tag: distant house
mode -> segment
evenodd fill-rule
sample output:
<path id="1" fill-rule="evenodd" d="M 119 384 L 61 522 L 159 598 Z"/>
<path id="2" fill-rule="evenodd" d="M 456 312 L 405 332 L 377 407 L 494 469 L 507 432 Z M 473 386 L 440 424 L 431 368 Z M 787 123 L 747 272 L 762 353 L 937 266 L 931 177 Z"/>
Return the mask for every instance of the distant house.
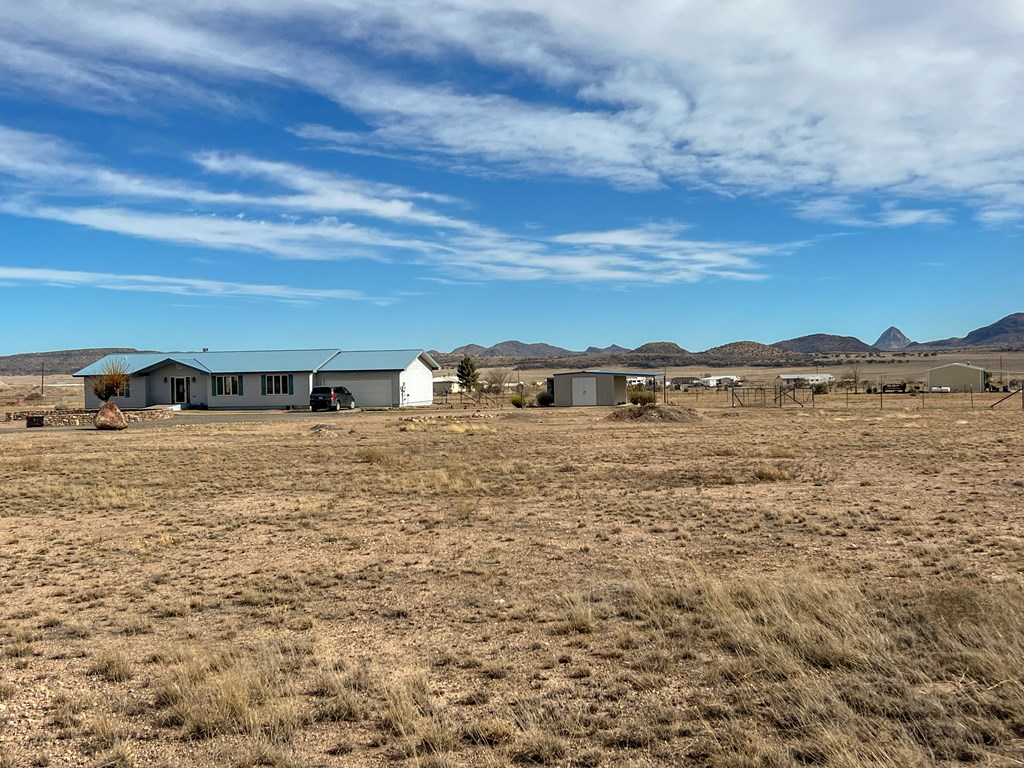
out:
<path id="1" fill-rule="evenodd" d="M 795 374 L 782 374 L 777 377 L 777 381 L 780 385 L 797 386 L 816 386 L 823 385 L 831 387 L 835 382 L 835 378 L 832 374 L 812 373 L 797 373 Z"/>
<path id="2" fill-rule="evenodd" d="M 463 390 L 461 385 L 457 376 L 437 376 L 433 378 L 433 394 L 436 396 L 442 396 L 461 393 Z"/>
<path id="3" fill-rule="evenodd" d="M 928 389 L 935 387 L 947 387 L 952 391 L 970 391 L 981 392 L 985 391 L 986 379 L 986 369 L 967 363 L 952 363 L 931 369 L 926 372 L 926 385 Z"/>
<path id="4" fill-rule="evenodd" d="M 712 388 L 735 386 L 740 383 L 739 377 L 732 375 L 723 375 L 719 376 L 702 377 L 695 382 L 703 387 Z"/>
<path id="5" fill-rule="evenodd" d="M 158 405 L 218 409 L 258 409 L 308 406 L 310 389 L 315 386 L 346 386 L 353 394 L 358 407 L 401 407 L 429 405 L 433 402 L 432 373 L 440 367 L 429 354 L 422 350 L 343 351 L 335 349 L 210 352 L 133 353 L 109 355 L 73 374 L 85 380 L 86 408 L 96 408 L 101 404 L 92 391 L 91 380 L 113 364 L 121 368 L 131 376 L 124 393 L 111 399 L 121 407 L 138 408 Z"/>

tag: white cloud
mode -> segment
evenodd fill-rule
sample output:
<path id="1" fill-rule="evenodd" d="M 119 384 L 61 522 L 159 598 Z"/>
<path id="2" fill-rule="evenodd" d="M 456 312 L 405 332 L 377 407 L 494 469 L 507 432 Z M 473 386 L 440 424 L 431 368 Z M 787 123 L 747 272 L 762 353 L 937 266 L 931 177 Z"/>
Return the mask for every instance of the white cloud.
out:
<path id="1" fill-rule="evenodd" d="M 232 218 L 210 215 L 189 215 L 143 211 L 119 208 L 65 207 L 8 202 L 0 204 L 0 212 L 21 216 L 57 221 L 130 236 L 202 247 L 264 253 L 288 259 L 321 260 L 336 260 L 356 258 L 383 258 L 388 249 L 403 249 L 420 252 L 433 250 L 435 246 L 428 241 L 408 238 L 327 218 L 299 224 Z"/>
<path id="2" fill-rule="evenodd" d="M 913 209 L 903 208 L 893 201 L 884 201 L 877 212 L 870 212 L 865 204 L 856 202 L 849 197 L 831 197 L 806 201 L 797 205 L 794 212 L 801 218 L 852 227 L 898 227 L 924 225 L 942 226 L 952 223 L 953 219 L 949 213 L 938 209 Z"/>
<path id="3" fill-rule="evenodd" d="M 952 217 L 947 213 L 934 209 L 901 209 L 895 203 L 887 202 L 882 207 L 879 217 L 880 222 L 885 226 L 938 225 L 946 225 L 952 223 Z"/>
<path id="4" fill-rule="evenodd" d="M 0 127 L 0 174 L 10 177 L 14 194 L 0 195 L 0 213 L 57 222 L 143 239 L 227 251 L 263 254 L 285 259 L 322 260 L 372 259 L 412 265 L 446 280 L 541 280 L 643 284 L 696 281 L 706 279 L 761 279 L 765 260 L 800 246 L 793 244 L 760 245 L 742 242 L 711 242 L 682 237 L 687 225 L 670 221 L 611 231 L 566 233 L 543 237 L 533 228 L 526 237 L 438 213 L 432 207 L 452 202 L 450 198 L 404 187 L 351 178 L 244 155 L 209 152 L 197 154 L 191 159 L 209 174 L 238 179 L 256 178 L 282 190 L 216 193 L 191 182 L 121 173 L 55 138 Z M 333 215 L 315 215 L 328 210 L 375 218 L 380 226 L 363 226 Z"/>
<path id="5" fill-rule="evenodd" d="M 614 3 L 609 0 L 520 1 L 499 11 L 483 0 L 319 0 L 281 0 L 274 2 L 171 0 L 157 5 L 139 0 L 40 0 L 29 4 L 5 0 L 1 68 L 8 84 L 109 108 L 111 101 L 136 102 L 155 98 L 159 78 L 169 78 L 173 99 L 234 98 L 226 84 L 242 81 L 284 84 L 320 92 L 369 123 L 369 132 L 320 133 L 340 146 L 447 157 L 456 169 L 536 175 L 561 174 L 606 181 L 630 189 L 680 183 L 758 194 L 881 195 L 887 200 L 932 199 L 966 203 L 992 223 L 1024 205 L 1024 141 L 1017 127 L 1024 121 L 1024 16 L 1014 2 L 973 3 L 966 0 L 808 4 L 799 0 L 757 0 Z M 471 57 L 490 68 L 495 86 L 479 79 L 459 84 L 451 57 Z M 399 58 L 422 65 L 406 79 L 392 74 Z M 357 64 L 349 54 L 354 43 L 364 52 Z"/>
<path id="6" fill-rule="evenodd" d="M 286 302 L 308 302 L 324 300 L 370 301 L 376 303 L 390 303 L 391 299 L 370 297 L 356 290 L 328 288 L 313 289 L 283 285 L 256 284 L 141 274 L 119 274 L 56 269 L 0 266 L 0 285 L 15 286 L 29 284 L 60 286 L 91 287 L 110 290 L 163 293 L 186 296 L 227 297 L 268 299 Z"/>
<path id="7" fill-rule="evenodd" d="M 58 195 L 64 197 L 99 195 L 130 200 L 174 200 L 197 206 L 238 207 L 243 206 L 260 211 L 280 210 L 295 213 L 344 214 L 369 217 L 395 223 L 461 229 L 473 229 L 471 223 L 421 208 L 415 201 L 420 200 L 435 203 L 452 203 L 451 198 L 394 185 L 383 184 L 307 169 L 293 164 L 266 161 L 242 155 L 229 155 L 211 152 L 197 153 L 193 160 L 207 172 L 244 179 L 255 177 L 270 181 L 294 193 L 257 195 L 237 192 L 215 192 L 188 182 L 127 173 L 105 167 L 67 143 L 55 137 L 12 129 L 0 124 L 0 175 L 12 176 L 14 187 L 28 193 Z"/>

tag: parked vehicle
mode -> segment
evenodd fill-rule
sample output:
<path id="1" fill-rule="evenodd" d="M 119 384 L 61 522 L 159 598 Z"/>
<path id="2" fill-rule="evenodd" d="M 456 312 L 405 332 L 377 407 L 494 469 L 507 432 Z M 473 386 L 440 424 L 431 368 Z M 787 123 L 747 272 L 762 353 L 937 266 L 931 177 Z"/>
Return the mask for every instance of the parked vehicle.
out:
<path id="1" fill-rule="evenodd" d="M 317 411 L 323 409 L 338 411 L 342 409 L 354 409 L 356 405 L 354 397 L 346 387 L 340 386 L 331 387 L 327 386 L 312 387 L 310 394 L 310 411 Z"/>

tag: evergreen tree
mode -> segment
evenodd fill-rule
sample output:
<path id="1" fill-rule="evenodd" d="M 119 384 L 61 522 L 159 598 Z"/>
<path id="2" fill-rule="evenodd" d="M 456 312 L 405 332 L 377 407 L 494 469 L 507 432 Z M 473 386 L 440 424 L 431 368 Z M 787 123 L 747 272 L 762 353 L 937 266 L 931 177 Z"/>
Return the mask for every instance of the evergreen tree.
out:
<path id="1" fill-rule="evenodd" d="M 472 358 L 467 355 L 460 362 L 457 368 L 456 373 L 459 383 L 462 389 L 467 392 L 476 390 L 479 382 L 479 373 Z"/>

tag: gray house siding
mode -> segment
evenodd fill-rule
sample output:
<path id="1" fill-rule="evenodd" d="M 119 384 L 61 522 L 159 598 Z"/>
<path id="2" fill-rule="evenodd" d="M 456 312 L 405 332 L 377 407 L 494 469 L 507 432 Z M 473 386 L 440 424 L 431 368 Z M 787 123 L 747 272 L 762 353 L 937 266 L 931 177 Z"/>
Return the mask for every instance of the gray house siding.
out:
<path id="1" fill-rule="evenodd" d="M 245 352 L 206 352 L 144 353 L 110 356 L 99 360 L 75 374 L 86 380 L 86 404 L 95 408 L 101 403 L 91 393 L 90 378 L 102 370 L 108 359 L 133 371 L 129 395 L 114 400 L 125 407 L 139 408 L 151 405 L 179 405 L 183 407 L 221 409 L 266 409 L 308 406 L 311 387 L 318 385 L 348 386 L 356 396 L 356 405 L 392 407 L 432 404 L 433 399 L 432 372 L 438 365 L 425 352 L 413 350 L 339 351 L 315 349 L 311 350 L 276 350 Z M 218 389 L 216 385 L 219 377 L 231 378 Z M 271 369 L 260 372 L 260 365 L 266 365 Z M 295 365 L 309 367 L 296 370 Z"/>
<path id="2" fill-rule="evenodd" d="M 120 408 L 142 408 L 146 407 L 147 391 L 147 377 L 138 377 L 132 376 L 129 383 L 128 397 L 115 396 L 110 400 Z M 90 409 L 97 409 L 103 404 L 92 391 L 94 377 L 84 377 L 85 408 Z"/>
<path id="3" fill-rule="evenodd" d="M 400 398 L 400 389 L 399 372 L 379 371 L 368 371 L 364 372 L 323 372 L 316 375 L 320 386 L 345 386 L 353 393 L 357 407 L 398 407 Z"/>

